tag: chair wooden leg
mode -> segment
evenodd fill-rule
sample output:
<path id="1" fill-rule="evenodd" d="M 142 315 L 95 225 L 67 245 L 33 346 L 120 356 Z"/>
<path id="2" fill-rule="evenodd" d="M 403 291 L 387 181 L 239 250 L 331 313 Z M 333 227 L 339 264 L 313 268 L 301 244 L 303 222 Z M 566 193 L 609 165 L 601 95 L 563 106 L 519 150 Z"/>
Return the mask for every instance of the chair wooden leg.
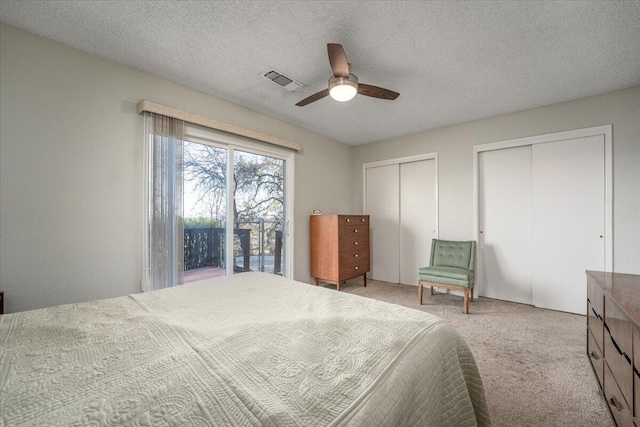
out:
<path id="1" fill-rule="evenodd" d="M 471 291 L 471 300 L 473 300 L 474 296 L 474 289 L 472 286 Z"/>
<path id="2" fill-rule="evenodd" d="M 469 304 L 469 288 L 465 288 L 464 291 L 464 313 L 467 314 L 468 314 Z"/>
<path id="3" fill-rule="evenodd" d="M 434 287 L 432 286 L 430 286 L 430 289 L 431 295 L 434 295 Z"/>
<path id="4" fill-rule="evenodd" d="M 420 281 L 419 286 L 419 301 L 420 305 L 422 305 L 423 293 L 423 285 Z"/>

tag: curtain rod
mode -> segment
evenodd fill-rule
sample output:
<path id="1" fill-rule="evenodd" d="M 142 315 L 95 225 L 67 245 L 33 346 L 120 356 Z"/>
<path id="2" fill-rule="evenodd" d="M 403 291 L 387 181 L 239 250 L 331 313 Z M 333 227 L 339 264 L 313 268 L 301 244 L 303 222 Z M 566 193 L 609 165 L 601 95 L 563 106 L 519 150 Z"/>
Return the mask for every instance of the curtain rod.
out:
<path id="1" fill-rule="evenodd" d="M 155 113 L 174 118 L 195 124 L 238 135 L 298 151 L 302 150 L 302 145 L 299 143 L 268 135 L 255 131 L 231 124 L 225 123 L 217 120 L 194 114 L 143 99 L 137 105 L 137 109 L 138 113 L 147 112 Z"/>

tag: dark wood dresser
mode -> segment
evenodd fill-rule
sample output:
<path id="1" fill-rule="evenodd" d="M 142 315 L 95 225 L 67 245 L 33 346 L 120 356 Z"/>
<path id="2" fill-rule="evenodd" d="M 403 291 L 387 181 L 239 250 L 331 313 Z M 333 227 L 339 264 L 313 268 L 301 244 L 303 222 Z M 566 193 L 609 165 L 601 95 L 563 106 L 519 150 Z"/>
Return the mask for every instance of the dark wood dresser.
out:
<path id="1" fill-rule="evenodd" d="M 587 299 L 587 352 L 608 406 L 618 427 L 635 426 L 640 427 L 640 276 L 627 274 L 592 271 L 587 271 L 588 294 Z"/>
<path id="2" fill-rule="evenodd" d="M 338 291 L 342 281 L 360 276 L 364 276 L 364 283 L 366 287 L 366 274 L 370 269 L 369 228 L 369 215 L 311 215 L 310 220 L 310 238 L 311 274 L 317 286 L 320 281 L 337 285 Z"/>

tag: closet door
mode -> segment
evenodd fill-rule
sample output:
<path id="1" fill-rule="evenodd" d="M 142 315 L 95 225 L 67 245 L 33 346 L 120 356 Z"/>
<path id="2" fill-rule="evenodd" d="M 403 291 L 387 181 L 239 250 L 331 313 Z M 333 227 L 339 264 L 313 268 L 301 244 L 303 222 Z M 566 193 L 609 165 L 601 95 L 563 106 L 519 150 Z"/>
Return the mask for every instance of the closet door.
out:
<path id="1" fill-rule="evenodd" d="M 477 275 L 478 295 L 504 300 L 528 304 L 532 304 L 532 247 L 531 146 L 479 152 L 479 223 L 480 227 Z"/>
<path id="2" fill-rule="evenodd" d="M 399 189 L 399 164 L 382 166 L 367 168 L 366 177 L 367 182 L 366 191 L 366 212 L 370 217 L 371 279 L 395 283 L 399 283 Z"/>
<path id="3" fill-rule="evenodd" d="M 399 255 L 400 269 L 400 283 L 414 285 L 418 284 L 418 268 L 429 265 L 431 244 L 433 238 L 437 237 L 436 223 L 437 217 L 436 190 L 436 159 L 425 160 L 400 164 L 400 251 Z"/>
<path id="4" fill-rule="evenodd" d="M 605 250 L 604 242 L 605 228 L 605 144 L 603 135 L 533 145 L 532 149 L 533 167 L 532 171 L 533 189 L 533 304 L 539 307 L 581 314 L 586 314 L 586 288 L 584 284 L 585 270 L 605 270 Z"/>

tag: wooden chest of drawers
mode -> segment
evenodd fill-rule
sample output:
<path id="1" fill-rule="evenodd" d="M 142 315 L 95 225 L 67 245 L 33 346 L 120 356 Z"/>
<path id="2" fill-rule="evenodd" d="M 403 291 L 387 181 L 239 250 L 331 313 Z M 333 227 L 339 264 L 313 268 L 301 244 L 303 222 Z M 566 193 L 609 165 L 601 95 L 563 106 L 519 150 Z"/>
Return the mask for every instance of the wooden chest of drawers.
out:
<path id="1" fill-rule="evenodd" d="M 328 283 L 335 284 L 340 291 L 340 282 L 359 276 L 364 276 L 364 283 L 366 287 L 366 274 L 370 269 L 369 234 L 369 215 L 311 215 L 310 220 L 310 239 L 311 273 L 316 285 L 321 281 Z"/>
<path id="2" fill-rule="evenodd" d="M 587 306 L 587 351 L 606 401 L 615 421 L 618 426 L 640 426 L 640 374 L 638 370 L 640 363 L 640 276 L 627 274 L 587 271 L 587 285 L 588 289 Z"/>

